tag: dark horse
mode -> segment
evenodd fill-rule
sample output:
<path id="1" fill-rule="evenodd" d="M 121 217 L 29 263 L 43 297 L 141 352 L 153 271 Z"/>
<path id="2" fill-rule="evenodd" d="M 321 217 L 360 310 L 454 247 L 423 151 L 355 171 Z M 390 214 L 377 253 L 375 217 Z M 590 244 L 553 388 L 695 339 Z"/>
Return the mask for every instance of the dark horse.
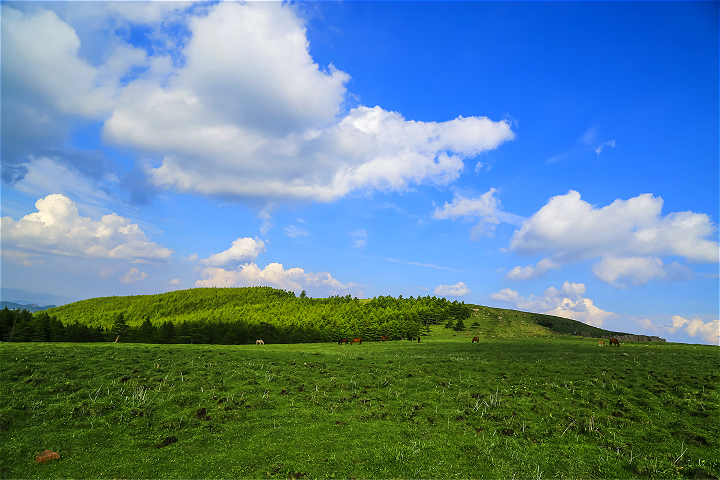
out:
<path id="1" fill-rule="evenodd" d="M 338 343 L 338 345 L 344 344 L 348 344 L 349 341 L 348 338 L 342 338 Z"/>
<path id="2" fill-rule="evenodd" d="M 615 345 L 619 346 L 620 345 L 618 340 L 615 338 L 611 338 L 609 341 L 610 346 Z"/>
<path id="3" fill-rule="evenodd" d="M 474 336 L 471 342 L 472 343 L 477 343 L 475 342 L 479 343 L 479 337 L 476 336 L 475 338 Z"/>
<path id="4" fill-rule="evenodd" d="M 381 336 L 380 339 L 381 342 L 387 341 L 389 340 L 387 336 Z"/>

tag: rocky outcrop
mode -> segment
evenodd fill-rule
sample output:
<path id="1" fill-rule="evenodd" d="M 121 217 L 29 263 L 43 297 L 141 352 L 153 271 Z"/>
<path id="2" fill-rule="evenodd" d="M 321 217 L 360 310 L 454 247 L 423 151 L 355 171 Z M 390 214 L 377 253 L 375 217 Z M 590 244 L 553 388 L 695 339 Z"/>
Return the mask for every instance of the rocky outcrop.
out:
<path id="1" fill-rule="evenodd" d="M 656 336 L 636 335 L 620 335 L 613 337 L 620 341 L 629 341 L 662 342 L 666 342 L 666 340 L 662 338 Z"/>

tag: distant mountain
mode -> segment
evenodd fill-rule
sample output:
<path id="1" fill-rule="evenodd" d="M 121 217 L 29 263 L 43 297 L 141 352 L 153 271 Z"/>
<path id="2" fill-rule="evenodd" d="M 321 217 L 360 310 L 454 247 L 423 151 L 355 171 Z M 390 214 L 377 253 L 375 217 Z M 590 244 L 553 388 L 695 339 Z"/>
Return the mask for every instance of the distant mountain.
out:
<path id="1" fill-rule="evenodd" d="M 9 310 L 22 309 L 27 310 L 31 312 L 35 312 L 49 309 L 57 307 L 54 305 L 46 305 L 42 306 L 35 304 L 24 304 L 6 301 L 0 301 L 0 309 L 8 308 Z"/>
<path id="2" fill-rule="evenodd" d="M 33 304 L 38 305 L 62 305 L 76 301 L 77 298 L 66 297 L 52 294 L 22 290 L 20 289 L 8 288 L 4 286 L 0 286 L 0 300 L 7 302 L 23 305 Z"/>

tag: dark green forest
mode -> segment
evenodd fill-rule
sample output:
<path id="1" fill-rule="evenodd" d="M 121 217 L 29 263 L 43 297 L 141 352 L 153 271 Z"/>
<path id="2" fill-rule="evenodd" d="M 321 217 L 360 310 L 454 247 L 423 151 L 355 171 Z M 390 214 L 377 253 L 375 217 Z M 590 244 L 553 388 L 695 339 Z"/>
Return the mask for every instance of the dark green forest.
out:
<path id="1" fill-rule="evenodd" d="M 42 341 L 92 342 L 113 341 L 119 336 L 121 342 L 159 343 L 247 344 L 259 339 L 274 343 L 295 343 L 337 341 L 341 338 L 361 337 L 366 340 L 378 340 L 382 335 L 392 339 L 413 338 L 426 333 L 431 325 L 443 324 L 454 329 L 466 328 L 463 322 L 471 316 L 471 309 L 463 303 L 434 297 L 396 298 L 382 296 L 367 300 L 340 296 L 318 299 L 268 287 L 249 287 L 245 288 L 201 288 L 151 295 L 97 298 L 74 303 L 33 314 L 25 310 L 10 310 L 6 308 L 0 311 L 0 339 L 13 342 Z"/>

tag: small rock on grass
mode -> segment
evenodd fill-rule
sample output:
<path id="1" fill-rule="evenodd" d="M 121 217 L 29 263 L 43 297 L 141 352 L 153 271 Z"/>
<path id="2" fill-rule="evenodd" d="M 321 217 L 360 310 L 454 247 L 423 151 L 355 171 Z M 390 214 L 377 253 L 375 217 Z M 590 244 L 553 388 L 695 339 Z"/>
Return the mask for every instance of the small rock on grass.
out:
<path id="1" fill-rule="evenodd" d="M 60 457 L 59 453 L 51 451 L 46 449 L 40 455 L 36 456 L 36 460 L 35 458 L 36 463 L 45 463 L 48 461 L 55 459 L 59 459 Z"/>

